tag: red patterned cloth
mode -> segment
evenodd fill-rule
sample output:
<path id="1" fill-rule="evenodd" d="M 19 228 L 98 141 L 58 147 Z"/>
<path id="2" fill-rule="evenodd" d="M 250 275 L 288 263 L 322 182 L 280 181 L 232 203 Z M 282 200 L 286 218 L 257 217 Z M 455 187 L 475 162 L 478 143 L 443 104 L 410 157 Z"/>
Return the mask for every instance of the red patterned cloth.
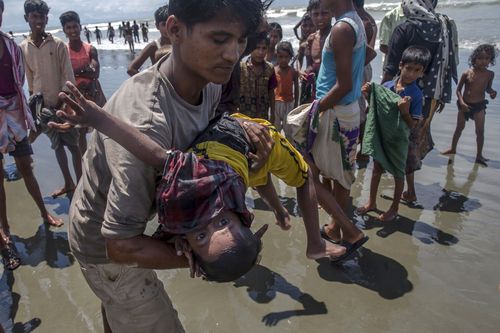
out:
<path id="1" fill-rule="evenodd" d="M 172 151 L 169 155 L 165 164 L 164 174 L 157 189 L 156 199 L 159 222 L 162 226 L 161 230 L 173 234 L 183 234 L 195 231 L 204 227 L 215 217 L 224 211 L 228 210 L 234 212 L 240 217 L 243 224 L 250 227 L 254 216 L 246 208 L 245 199 L 246 188 L 242 179 L 227 163 L 198 157 L 193 153 L 183 153 L 179 151 Z"/>

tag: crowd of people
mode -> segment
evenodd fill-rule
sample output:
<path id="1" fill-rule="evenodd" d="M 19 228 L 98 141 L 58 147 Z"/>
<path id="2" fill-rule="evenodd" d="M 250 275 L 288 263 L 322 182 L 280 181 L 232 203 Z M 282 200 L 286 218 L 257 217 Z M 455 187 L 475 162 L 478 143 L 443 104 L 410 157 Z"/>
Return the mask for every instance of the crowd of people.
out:
<path id="1" fill-rule="evenodd" d="M 309 0 L 307 11 L 294 30 L 300 43 L 297 51 L 289 41 L 283 41 L 283 29 L 277 22 L 267 22 L 265 14 L 272 0 L 172 0 L 153 14 L 160 38 L 149 43 L 127 68 L 130 76 L 107 102 L 99 82 L 99 58 L 86 27 L 82 30 L 88 42 L 81 41 L 82 27 L 78 13 L 69 10 L 58 17 L 67 39 L 66 43 L 45 31 L 50 7 L 42 0 L 25 0 L 25 17 L 31 33 L 18 47 L 11 36 L 0 31 L 0 116 L 1 153 L 13 156 L 29 192 L 48 226 L 61 227 L 64 222 L 47 212 L 32 167 L 32 144 L 41 132 L 48 136 L 65 184 L 51 194 L 54 198 L 71 193 L 69 244 L 92 291 L 101 299 L 105 332 L 183 332 L 182 324 L 154 269 L 190 268 L 191 275 L 219 282 L 233 281 L 248 272 L 258 261 L 267 225 L 252 233 L 253 215 L 244 203 L 247 189 L 253 187 L 276 215 L 276 224 L 286 231 L 291 227 L 289 214 L 280 201 L 272 181 L 273 175 L 295 189 L 308 241 L 304 253 L 310 260 L 326 257 L 337 263 L 347 259 L 369 239 L 349 218 L 350 191 L 355 179 L 356 161 L 375 160 L 368 202 L 356 211 L 362 215 L 376 209 L 377 193 L 382 173 L 387 170 L 395 179 L 393 204 L 377 218 L 386 223 L 397 219 L 400 200 L 411 202 L 418 200 L 413 180 L 427 153 L 434 148 L 431 132 L 432 117 L 451 101 L 452 81 L 457 82 L 458 116 L 452 147 L 444 154 L 454 154 L 466 120 L 475 120 L 477 139 L 477 163 L 487 166 L 483 154 L 486 93 L 493 99 L 497 96 L 491 85 L 495 74 L 487 68 L 495 62 L 496 51 L 492 45 L 481 45 L 470 56 L 470 68 L 457 80 L 457 31 L 453 20 L 435 11 L 437 0 L 403 0 L 400 6 L 386 15 L 379 28 L 364 7 L 364 0 Z M 13 270 L 22 265 L 8 228 L 3 168 L 0 172 L 0 248 L 5 269 Z M 133 51 L 141 30 L 144 42 L 148 42 L 148 24 L 124 22 L 116 30 Z M 385 57 L 382 83 L 373 82 L 371 62 L 376 56 L 375 42 L 380 32 L 380 51 Z M 146 224 L 156 212 L 160 226 L 153 236 L 144 235 Z M 331 217 L 328 225 L 319 226 L 319 206 Z M 110 22 L 106 36 L 113 44 L 116 33 Z M 127 294 L 114 292 L 118 277 Z M 66 148 L 70 153 L 76 179 L 71 176 Z M 29 99 L 23 93 L 24 80 L 28 80 Z M 102 33 L 96 26 L 94 34 L 99 45 Z M 0 24 L 5 7 L 0 0 Z M 94 129 L 88 143 L 85 135 Z"/>

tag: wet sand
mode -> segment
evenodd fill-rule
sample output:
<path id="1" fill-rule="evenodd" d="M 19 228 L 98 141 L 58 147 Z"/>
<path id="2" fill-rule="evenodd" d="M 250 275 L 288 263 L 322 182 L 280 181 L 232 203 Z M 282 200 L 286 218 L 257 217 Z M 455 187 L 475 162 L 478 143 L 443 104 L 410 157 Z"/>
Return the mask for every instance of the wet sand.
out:
<path id="1" fill-rule="evenodd" d="M 356 256 L 340 265 L 333 265 L 327 260 L 316 262 L 305 259 L 305 233 L 299 218 L 294 218 L 292 231 L 284 232 L 274 225 L 272 214 L 264 209 L 260 200 L 255 200 L 256 228 L 265 223 L 273 224 L 264 239 L 263 257 L 259 266 L 235 283 L 216 284 L 190 279 L 186 270 L 163 271 L 159 274 L 180 315 L 187 332 L 328 332 L 335 331 L 358 332 L 498 332 L 500 321 L 500 261 L 498 257 L 499 240 L 500 154 L 497 143 L 500 139 L 500 102 L 490 102 L 487 113 L 485 155 L 491 159 L 489 168 L 474 166 L 475 146 L 474 124 L 469 121 L 459 144 L 459 153 L 452 160 L 438 154 L 450 144 L 456 120 L 456 107 L 452 103 L 432 122 L 436 149 L 425 159 L 423 169 L 415 175 L 420 207 L 412 208 L 401 205 L 399 221 L 383 224 L 370 217 L 352 217 L 371 239 Z M 6 184 L 9 220 L 17 247 L 25 264 L 13 273 L 0 270 L 0 323 L 10 332 L 102 332 L 102 326 L 99 303 L 83 279 L 78 265 L 70 254 L 67 242 L 67 224 L 60 229 L 46 228 L 21 181 Z M 41 136 L 35 144 L 35 170 L 49 210 L 67 220 L 69 198 L 52 199 L 47 196 L 63 182 L 47 137 Z M 103 86 L 108 96 L 126 76 L 125 69 L 127 57 L 118 52 L 101 52 Z M 353 206 L 357 207 L 367 200 L 371 165 L 358 171 L 357 181 L 353 189 Z M 280 194 L 290 211 L 297 211 L 294 190 L 277 183 Z M 393 180 L 384 175 L 380 186 L 381 195 L 392 196 Z M 379 209 L 387 209 L 391 201 L 379 197 Z M 327 215 L 321 210 L 321 223 L 328 223 Z M 500 79 L 496 78 L 494 88 L 500 91 Z M 465 57 L 469 54 L 463 54 L 460 71 L 464 70 Z"/>

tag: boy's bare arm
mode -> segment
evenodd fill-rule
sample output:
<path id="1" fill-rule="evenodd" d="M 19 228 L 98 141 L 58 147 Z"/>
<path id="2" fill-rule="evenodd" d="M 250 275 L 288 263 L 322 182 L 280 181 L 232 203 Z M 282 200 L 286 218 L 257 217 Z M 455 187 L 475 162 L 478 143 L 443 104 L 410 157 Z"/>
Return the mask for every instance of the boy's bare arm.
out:
<path id="1" fill-rule="evenodd" d="M 411 130 L 415 124 L 415 123 L 410 114 L 409 109 L 410 111 L 411 101 L 411 97 L 407 96 L 404 96 L 398 103 L 398 107 L 401 115 L 403 119 L 407 125 Z"/>
<path id="2" fill-rule="evenodd" d="M 146 61 L 149 58 L 153 59 L 154 55 L 156 51 L 156 44 L 153 43 L 155 42 L 150 42 L 142 51 L 132 62 L 129 66 L 127 72 L 130 76 L 132 76 L 138 73 L 141 67 Z"/>
<path id="3" fill-rule="evenodd" d="M 467 69 L 467 71 L 463 73 L 458 83 L 456 90 L 457 97 L 459 106 L 462 111 L 467 110 L 469 109 L 468 105 L 464 102 L 462 93 L 465 83 L 466 83 L 469 71 Z"/>
<path id="4" fill-rule="evenodd" d="M 76 101 L 72 99 L 65 93 L 60 94 L 61 99 L 71 108 L 65 111 L 58 110 L 56 115 L 68 121 L 63 124 L 59 124 L 51 122 L 49 126 L 61 132 L 67 131 L 77 125 L 92 127 L 109 137 L 125 148 L 143 162 L 158 169 L 162 169 L 166 160 L 166 151 L 154 141 L 146 135 L 130 125 L 108 113 L 91 101 L 86 99 L 76 87 L 71 83 L 67 81 L 66 85 L 75 97 Z"/>
<path id="5" fill-rule="evenodd" d="M 489 70 L 490 76 L 488 84 L 486 91 L 490 96 L 491 99 L 495 99 L 497 94 L 497 93 L 493 88 L 492 90 L 492 85 L 494 77 L 494 72 Z"/>
<path id="6" fill-rule="evenodd" d="M 276 219 L 276 224 L 280 226 L 283 230 L 287 230 L 291 227 L 290 223 L 290 218 L 288 212 L 284 207 L 281 202 L 278 195 L 272 182 L 271 175 L 268 175 L 268 181 L 266 185 L 260 186 L 256 188 L 260 196 L 272 210 L 274 212 Z"/>

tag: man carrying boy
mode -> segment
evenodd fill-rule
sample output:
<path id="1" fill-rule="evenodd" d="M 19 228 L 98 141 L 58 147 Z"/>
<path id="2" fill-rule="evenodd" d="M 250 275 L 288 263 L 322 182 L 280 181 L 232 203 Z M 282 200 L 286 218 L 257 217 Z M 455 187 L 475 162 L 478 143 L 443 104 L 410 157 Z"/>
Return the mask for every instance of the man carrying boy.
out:
<path id="1" fill-rule="evenodd" d="M 42 0 L 28 0 L 24 3 L 25 19 L 31 30 L 29 37 L 22 42 L 20 46 L 23 52 L 26 63 L 26 74 L 30 95 L 42 94 L 44 107 L 39 117 L 41 121 L 42 130 L 50 139 L 52 148 L 55 152 L 58 163 L 64 177 L 64 186 L 52 193 L 53 198 L 74 191 L 75 184 L 70 173 L 68 162 L 64 146 L 68 148 L 71 154 L 77 180 L 81 177 L 81 155 L 78 144 L 79 132 L 75 129 L 64 133 L 60 133 L 46 126 L 46 119 L 52 120 L 55 116 L 54 109 L 62 107 L 58 95 L 63 88 L 66 81 L 75 82 L 73 71 L 67 49 L 63 41 L 44 31 L 48 20 L 49 6 Z"/>
<path id="2" fill-rule="evenodd" d="M 423 76 L 431 58 L 430 51 L 422 47 L 414 46 L 406 49 L 403 53 L 399 67 L 400 71 L 400 75 L 394 79 L 385 83 L 383 86 L 398 94 L 406 100 L 400 104 L 400 111 L 401 117 L 407 125 L 410 130 L 409 142 L 407 150 L 406 165 L 405 171 L 407 180 L 408 188 L 407 194 L 415 195 L 414 180 L 414 172 L 420 169 L 422 164 L 419 152 L 419 125 L 423 118 L 422 112 L 423 100 L 422 90 L 418 87 L 417 82 Z M 385 169 L 381 163 L 376 158 L 374 154 L 374 168 L 371 181 L 369 201 L 362 207 L 357 210 L 361 215 L 377 209 L 376 200 L 378 188 L 381 176 Z M 379 215 L 378 219 L 383 222 L 388 222 L 397 219 L 400 199 L 403 193 L 404 185 L 403 171 L 401 175 L 393 174 L 395 182 L 393 201 L 388 211 Z M 369 91 L 369 83 L 362 88 Z M 398 156 L 394 159 L 405 160 Z M 394 142 L 393 147 L 398 146 Z"/>
<path id="3" fill-rule="evenodd" d="M 153 270 L 186 267 L 187 259 L 178 256 L 172 246 L 144 235 L 147 222 L 153 215 L 157 172 L 133 156 L 115 142 L 100 134 L 94 132 L 83 162 L 85 171 L 76 191 L 70 211 L 69 241 L 72 251 L 82 267 L 82 272 L 93 291 L 102 301 L 105 316 L 113 332 L 183 332 L 182 326 L 168 296 Z M 175 148 L 183 150 L 204 130 L 213 116 L 220 97 L 220 84 L 227 81 L 245 48 L 247 34 L 257 28 L 266 7 L 260 0 L 203 0 L 170 0 L 167 24 L 168 35 L 172 42 L 172 53 L 153 66 L 126 81 L 105 106 L 106 111 L 130 123 L 166 149 Z M 250 133 L 253 141 L 257 146 L 257 151 L 270 150 L 265 130 Z M 246 124 L 248 130 L 255 129 L 258 125 Z M 114 291 L 118 284 L 124 293 Z"/>

